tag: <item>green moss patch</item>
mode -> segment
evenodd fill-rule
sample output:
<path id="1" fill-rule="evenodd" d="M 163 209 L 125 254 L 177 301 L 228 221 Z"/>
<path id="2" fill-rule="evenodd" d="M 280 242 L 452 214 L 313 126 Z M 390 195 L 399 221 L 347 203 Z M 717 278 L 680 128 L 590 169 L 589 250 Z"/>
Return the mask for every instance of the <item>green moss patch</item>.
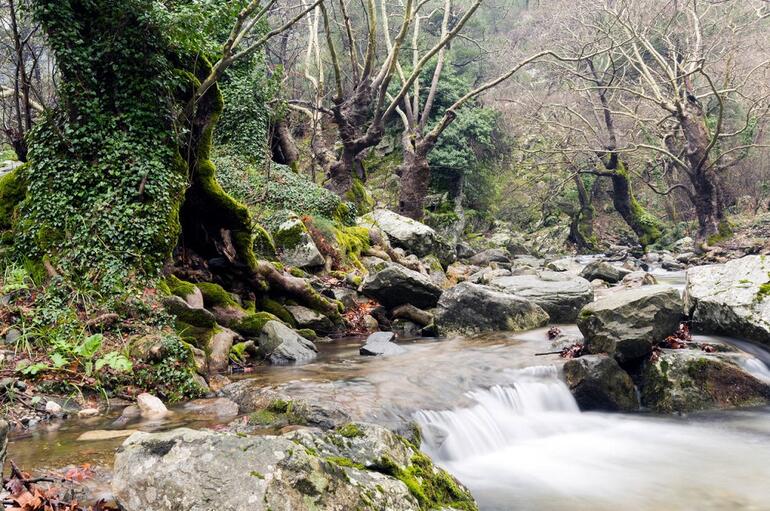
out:
<path id="1" fill-rule="evenodd" d="M 226 290 L 217 284 L 213 283 L 197 283 L 196 285 L 201 292 L 203 296 L 205 308 L 209 308 L 227 306 L 232 306 L 239 307 L 238 303 L 234 300 Z"/>
<path id="2" fill-rule="evenodd" d="M 256 337 L 260 335 L 265 324 L 270 320 L 280 321 L 278 317 L 268 312 L 259 312 L 250 314 L 233 324 L 231 328 L 245 337 Z"/>

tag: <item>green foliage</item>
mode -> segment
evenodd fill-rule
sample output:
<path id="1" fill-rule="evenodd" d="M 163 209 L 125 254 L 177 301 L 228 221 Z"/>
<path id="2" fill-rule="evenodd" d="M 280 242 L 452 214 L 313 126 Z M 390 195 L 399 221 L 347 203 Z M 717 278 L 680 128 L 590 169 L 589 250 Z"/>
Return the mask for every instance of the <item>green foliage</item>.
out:
<path id="1" fill-rule="evenodd" d="M 0 177 L 0 231 L 11 228 L 14 221 L 16 208 L 25 198 L 27 187 L 25 174 L 28 165 L 23 165 Z"/>
<path id="2" fill-rule="evenodd" d="M 196 382 L 194 375 L 192 353 L 179 339 L 173 336 L 165 336 L 163 350 L 165 357 L 159 362 L 137 368 L 134 372 L 134 380 L 141 388 L 150 389 L 155 393 L 170 402 L 176 402 L 184 399 L 200 397 L 204 394 L 204 389 Z"/>
<path id="3" fill-rule="evenodd" d="M 284 221 L 288 218 L 289 211 L 299 214 L 316 216 L 338 220 L 348 225 L 353 223 L 356 215 L 356 210 L 351 204 L 343 203 L 337 195 L 313 183 L 305 176 L 295 173 L 288 166 L 274 164 L 267 170 L 249 163 L 247 159 L 226 148 L 218 148 L 214 160 L 218 169 L 218 177 L 225 191 L 248 206 L 256 218 L 272 232 Z"/>
<path id="4" fill-rule="evenodd" d="M 186 170 L 180 161 L 172 125 L 172 102 L 175 84 L 174 65 L 166 30 L 153 15 L 157 3 L 150 0 L 95 0 L 84 5 L 54 0 L 33 2 L 33 16 L 48 33 L 48 41 L 60 67 L 59 107 L 43 118 L 30 134 L 28 189 L 17 225 L 19 250 L 33 257 L 47 256 L 64 275 L 92 284 L 95 290 L 108 294 L 119 292 L 130 277 L 155 277 L 174 246 L 179 231 L 177 213 L 186 182 Z"/>

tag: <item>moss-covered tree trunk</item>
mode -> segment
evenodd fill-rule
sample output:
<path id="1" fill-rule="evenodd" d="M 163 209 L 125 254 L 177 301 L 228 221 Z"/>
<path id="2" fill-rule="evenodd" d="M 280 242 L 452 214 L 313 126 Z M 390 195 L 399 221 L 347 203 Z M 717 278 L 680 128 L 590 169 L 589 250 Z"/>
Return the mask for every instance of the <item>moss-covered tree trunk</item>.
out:
<path id="1" fill-rule="evenodd" d="M 580 253 L 590 253 L 595 252 L 598 248 L 598 243 L 593 231 L 593 224 L 595 211 L 592 203 L 590 194 L 587 190 L 580 174 L 575 173 L 573 177 L 577 192 L 579 205 L 572 217 L 568 239 L 572 243 L 574 244 Z"/>

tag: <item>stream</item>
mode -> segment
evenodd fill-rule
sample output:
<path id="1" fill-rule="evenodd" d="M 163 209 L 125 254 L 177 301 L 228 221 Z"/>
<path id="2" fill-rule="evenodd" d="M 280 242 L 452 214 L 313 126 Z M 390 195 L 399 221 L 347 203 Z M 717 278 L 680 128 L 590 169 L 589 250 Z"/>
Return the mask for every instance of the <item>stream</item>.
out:
<path id="1" fill-rule="evenodd" d="M 500 333 L 471 338 L 424 339 L 402 342 L 407 352 L 388 358 L 361 357 L 358 352 L 362 339 L 343 339 L 319 346 L 319 358 L 309 365 L 290 367 L 267 367 L 247 377 L 255 386 L 276 385 L 288 390 L 293 397 L 340 405 L 354 418 L 392 426 L 416 419 L 423 433 L 422 449 L 469 488 L 483 510 L 636 510 L 770 510 L 770 407 L 666 417 L 643 414 L 582 413 L 561 378 L 562 359 L 556 355 L 539 356 L 535 354 L 554 350 L 544 328 L 518 334 Z M 111 461 L 123 438 L 92 442 L 77 441 L 82 432 L 99 429 L 163 430 L 181 426 L 197 428 L 217 426 L 222 420 L 200 417 L 180 406 L 165 421 L 113 424 L 120 411 L 90 420 L 70 420 L 11 437 L 8 457 L 27 470 L 39 473 L 90 462 L 97 476 L 88 483 L 94 496 L 108 494 Z M 697 335 L 697 341 L 726 342 L 744 351 L 743 366 L 757 377 L 770 381 L 770 351 L 742 340 Z M 579 333 L 575 325 L 562 325 L 565 334 Z M 677 276 L 666 275 L 669 283 L 679 285 Z"/>

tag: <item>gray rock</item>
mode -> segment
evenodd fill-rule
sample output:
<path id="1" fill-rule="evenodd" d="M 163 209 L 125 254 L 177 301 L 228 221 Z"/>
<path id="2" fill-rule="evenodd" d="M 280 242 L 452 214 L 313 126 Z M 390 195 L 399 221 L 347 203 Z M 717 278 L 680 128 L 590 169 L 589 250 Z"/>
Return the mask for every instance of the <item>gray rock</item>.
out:
<path id="1" fill-rule="evenodd" d="M 513 258 L 512 264 L 517 268 L 532 268 L 536 269 L 543 268 L 545 264 L 545 260 L 544 259 L 529 255 L 518 255 Z"/>
<path id="2" fill-rule="evenodd" d="M 770 258 L 759 255 L 751 255 L 722 264 L 694 267 L 686 270 L 685 303 L 696 329 L 707 333 L 719 333 L 732 336 L 738 336 L 754 340 L 770 346 Z"/>
<path id="3" fill-rule="evenodd" d="M 510 256 L 507 250 L 500 248 L 492 248 L 483 251 L 473 256 L 469 262 L 474 265 L 481 266 L 488 266 L 490 263 L 495 262 L 510 263 Z"/>
<path id="4" fill-rule="evenodd" d="M 594 299 L 594 293 L 591 284 L 583 278 L 564 273 L 548 271 L 542 271 L 536 276 L 522 275 L 496 278 L 490 281 L 490 285 L 506 292 L 532 301 L 541 307 L 549 314 L 551 323 L 570 323 L 574 322 L 580 310 Z"/>
<path id="5" fill-rule="evenodd" d="M 499 277 L 509 276 L 511 275 L 511 271 L 507 269 L 501 268 L 486 267 L 469 276 L 466 280 L 469 282 L 477 284 L 489 284 L 493 280 Z"/>
<path id="6" fill-rule="evenodd" d="M 422 327 L 429 325 L 434 321 L 434 316 L 429 312 L 420 309 L 410 304 L 404 304 L 394 309 L 391 313 L 394 318 L 399 319 L 407 319 Z"/>
<path id="7" fill-rule="evenodd" d="M 302 221 L 296 217 L 281 224 L 274 235 L 274 239 L 280 250 L 280 260 L 286 265 L 310 269 L 322 267 L 325 263 L 325 259 L 316 246 Z"/>
<path id="8" fill-rule="evenodd" d="M 548 323 L 548 314 L 539 306 L 532 301 L 499 291 L 490 287 L 464 282 L 445 292 L 439 301 L 435 319 L 438 330 L 443 334 L 451 332 L 474 333 L 499 330 L 506 331 L 522 331 L 542 326 Z"/>
<path id="9" fill-rule="evenodd" d="M 334 330 L 334 324 L 329 318 L 318 312 L 303 306 L 293 305 L 288 305 L 286 308 L 295 320 L 299 328 L 309 328 L 321 335 L 327 335 Z"/>
<path id="10" fill-rule="evenodd" d="M 370 226 L 376 226 L 386 234 L 390 243 L 395 247 L 399 247 L 419 257 L 424 257 L 431 254 L 437 256 L 443 265 L 448 265 L 454 260 L 455 256 L 454 250 L 430 227 L 415 220 L 400 215 L 391 211 L 383 209 L 379 209 L 358 219 L 359 225 Z"/>
<path id="11" fill-rule="evenodd" d="M 606 355 L 587 355 L 567 361 L 563 366 L 566 381 L 576 400 L 581 410 L 588 411 L 594 410 L 609 411 L 636 411 L 639 407 L 639 402 L 634 384 L 630 376 L 620 367 L 615 359 Z"/>
<path id="12" fill-rule="evenodd" d="M 407 319 L 398 318 L 391 322 L 390 328 L 393 332 L 397 333 L 400 338 L 414 338 L 421 337 L 423 327 Z"/>
<path id="13" fill-rule="evenodd" d="M 356 307 L 357 305 L 358 294 L 355 290 L 343 287 L 336 287 L 331 290 L 335 299 L 341 301 L 346 310 Z"/>
<path id="14" fill-rule="evenodd" d="M 695 240 L 691 237 L 687 236 L 676 241 L 673 245 L 674 250 L 678 252 L 695 252 Z"/>
<path id="15" fill-rule="evenodd" d="M 474 256 L 476 252 L 471 246 L 466 243 L 457 243 L 456 248 L 457 258 L 460 259 L 465 260 L 469 259 Z"/>
<path id="16" fill-rule="evenodd" d="M 411 464 L 417 453 L 392 433 L 377 426 L 354 425 L 333 434 L 307 430 L 293 432 L 283 436 L 239 436 L 231 434 L 183 429 L 160 433 L 136 433 L 126 440 L 116 455 L 112 490 L 121 508 L 127 511 L 240 511 L 246 509 L 258 511 L 385 509 L 392 511 L 417 511 L 422 507 L 405 484 L 389 473 L 414 471 Z M 415 484 L 428 488 L 434 475 L 443 479 L 452 477 L 428 461 L 422 472 L 429 480 L 415 479 Z M 467 491 L 460 486 L 462 494 L 445 497 L 473 504 L 473 499 Z M 438 501 L 431 505 L 436 508 L 450 508 L 452 502 Z M 388 459 L 388 467 L 376 463 Z M 423 488 L 414 489 L 424 494 Z"/>
<path id="17" fill-rule="evenodd" d="M 635 288 L 650 285 L 654 285 L 658 283 L 655 277 L 651 274 L 641 270 L 639 271 L 634 271 L 624 276 L 620 284 L 628 288 Z"/>
<path id="18" fill-rule="evenodd" d="M 678 291 L 672 287 L 657 285 L 615 292 L 584 307 L 578 315 L 577 324 L 586 339 L 585 347 L 591 353 L 609 353 L 622 363 L 642 358 L 650 353 L 654 342 L 662 340 L 676 330 L 680 323 L 683 313 L 683 303 Z"/>
<path id="19" fill-rule="evenodd" d="M 759 380 L 745 371 L 735 363 L 731 355 L 720 353 L 707 354 L 697 349 L 683 349 L 679 350 L 663 350 L 657 360 L 648 362 L 642 372 L 641 385 L 642 404 L 659 413 L 686 412 L 701 410 L 761 406 L 770 405 L 770 385 Z"/>
<path id="20" fill-rule="evenodd" d="M 158 398 L 148 393 L 142 393 L 137 396 L 137 405 L 142 417 L 156 419 L 164 417 L 169 414 L 168 410 L 162 401 Z"/>
<path id="21" fill-rule="evenodd" d="M 163 298 L 163 303 L 164 307 L 169 314 L 176 316 L 178 320 L 194 327 L 203 328 L 211 328 L 215 326 L 216 320 L 213 314 L 207 310 L 199 308 L 193 308 L 183 299 L 177 296 L 172 295 Z"/>
<path id="22" fill-rule="evenodd" d="M 272 364 L 279 365 L 284 365 L 296 363 L 307 363 L 316 358 L 317 348 L 313 343 L 279 321 L 271 320 L 264 325 L 258 341 L 260 354 Z"/>
<path id="23" fill-rule="evenodd" d="M 669 271 L 679 271 L 685 268 L 684 264 L 676 260 L 672 255 L 668 254 L 664 254 L 660 263 L 662 268 Z"/>
<path id="24" fill-rule="evenodd" d="M 364 282 L 363 287 L 364 294 L 377 300 L 387 307 L 392 308 L 407 303 L 411 304 L 419 308 L 429 308 L 435 306 L 442 293 L 442 289 L 431 281 L 427 276 L 391 262 L 385 262 L 380 266 L 380 270 L 370 274 Z"/>
<path id="25" fill-rule="evenodd" d="M 361 355 L 368 356 L 377 356 L 382 355 L 386 356 L 397 355 L 405 352 L 406 350 L 393 342 L 395 335 L 391 332 L 377 332 L 372 334 L 367 338 L 365 343 L 359 350 Z"/>
<path id="26" fill-rule="evenodd" d="M 15 328 L 11 328 L 6 332 L 4 342 L 8 345 L 14 345 L 22 338 L 22 333 L 19 329 Z"/>
<path id="27" fill-rule="evenodd" d="M 589 281 L 596 279 L 600 279 L 612 284 L 621 281 L 623 277 L 629 273 L 629 270 L 618 268 L 604 261 L 594 261 L 586 266 L 579 275 Z"/>
<path id="28" fill-rule="evenodd" d="M 238 415 L 239 411 L 238 405 L 230 399 L 224 398 L 206 398 L 204 399 L 198 399 L 187 402 L 183 405 L 182 409 L 186 412 L 205 417 L 230 417 Z"/>

